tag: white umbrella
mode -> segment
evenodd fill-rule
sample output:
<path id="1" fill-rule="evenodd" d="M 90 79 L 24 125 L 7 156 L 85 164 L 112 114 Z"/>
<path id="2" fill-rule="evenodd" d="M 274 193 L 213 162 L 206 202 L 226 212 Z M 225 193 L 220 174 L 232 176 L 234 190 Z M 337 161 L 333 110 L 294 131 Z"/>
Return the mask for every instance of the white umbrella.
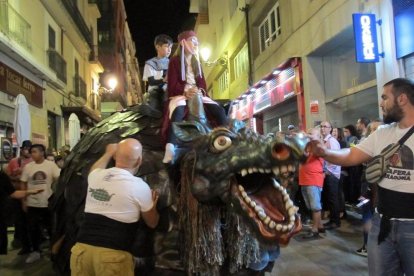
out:
<path id="1" fill-rule="evenodd" d="M 24 95 L 20 94 L 16 97 L 15 104 L 15 109 L 14 124 L 13 124 L 17 142 L 18 143 L 17 156 L 20 156 L 20 148 L 24 140 L 30 140 L 31 132 L 31 120 L 28 102 L 27 101 Z"/>
<path id="2" fill-rule="evenodd" d="M 72 150 L 73 148 L 77 143 L 80 139 L 80 122 L 76 114 L 72 113 L 69 118 L 69 141 L 70 149 Z"/>

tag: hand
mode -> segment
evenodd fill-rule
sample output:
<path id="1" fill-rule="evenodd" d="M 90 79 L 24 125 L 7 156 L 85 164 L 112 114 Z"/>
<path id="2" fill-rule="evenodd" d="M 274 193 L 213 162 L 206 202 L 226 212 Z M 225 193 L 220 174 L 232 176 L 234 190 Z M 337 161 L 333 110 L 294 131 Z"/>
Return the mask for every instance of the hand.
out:
<path id="1" fill-rule="evenodd" d="M 198 87 L 194 86 L 190 87 L 187 91 L 185 91 L 184 95 L 189 99 L 190 99 L 195 96 L 198 92 Z"/>
<path id="2" fill-rule="evenodd" d="M 319 157 L 325 157 L 327 153 L 327 149 L 325 145 L 319 140 L 312 140 L 307 144 L 306 149 L 306 151 L 310 152 Z"/>
<path id="3" fill-rule="evenodd" d="M 154 206 L 156 206 L 159 198 L 159 192 L 157 190 L 153 190 L 151 191 L 152 193 L 152 199 L 154 203 Z"/>
<path id="4" fill-rule="evenodd" d="M 44 191 L 44 189 L 29 189 L 31 190 L 27 190 L 27 195 L 32 195 L 40 193 Z"/>
<path id="5" fill-rule="evenodd" d="M 118 144 L 116 143 L 112 143 L 114 144 L 108 144 L 106 147 L 106 152 L 104 153 L 111 155 L 109 156 L 114 156 L 117 150 L 118 146 Z"/>

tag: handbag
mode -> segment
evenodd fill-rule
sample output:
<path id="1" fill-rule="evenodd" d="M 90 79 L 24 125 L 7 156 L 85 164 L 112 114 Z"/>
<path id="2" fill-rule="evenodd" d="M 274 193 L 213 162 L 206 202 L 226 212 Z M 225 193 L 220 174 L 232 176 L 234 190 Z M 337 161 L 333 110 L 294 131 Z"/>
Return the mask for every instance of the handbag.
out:
<path id="1" fill-rule="evenodd" d="M 371 160 L 367 164 L 365 175 L 366 181 L 370 183 L 378 183 L 384 177 L 387 172 L 389 165 L 390 159 L 401 147 L 409 137 L 413 134 L 414 130 L 414 125 L 398 142 L 387 149 L 383 152 L 376 156 Z"/>

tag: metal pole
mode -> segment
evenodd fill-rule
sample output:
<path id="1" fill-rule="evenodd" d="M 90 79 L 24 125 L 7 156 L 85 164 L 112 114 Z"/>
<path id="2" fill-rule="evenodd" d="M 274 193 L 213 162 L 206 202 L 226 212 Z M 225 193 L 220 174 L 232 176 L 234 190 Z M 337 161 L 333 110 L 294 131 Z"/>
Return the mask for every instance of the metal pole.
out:
<path id="1" fill-rule="evenodd" d="M 249 4 L 247 4 L 242 8 L 240 8 L 241 11 L 245 13 L 246 29 L 247 48 L 248 50 L 248 82 L 249 86 L 252 86 L 253 84 L 252 69 L 252 62 L 251 51 L 250 38 L 249 19 L 249 8 L 250 8 Z"/>

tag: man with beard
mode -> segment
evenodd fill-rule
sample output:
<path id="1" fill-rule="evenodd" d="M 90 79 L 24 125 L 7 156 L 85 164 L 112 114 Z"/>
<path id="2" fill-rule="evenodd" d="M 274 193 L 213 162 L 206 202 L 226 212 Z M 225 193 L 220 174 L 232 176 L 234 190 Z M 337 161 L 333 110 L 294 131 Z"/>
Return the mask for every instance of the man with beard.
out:
<path id="1" fill-rule="evenodd" d="M 414 168 L 403 165 L 408 162 L 395 164 L 391 162 L 386 175 L 378 184 L 378 201 L 377 209 L 374 215 L 368 239 L 368 259 L 370 275 L 414 275 L 414 263 L 411 259 L 414 255 L 414 201 Z M 403 78 L 397 78 L 385 84 L 383 88 L 382 99 L 380 105 L 386 125 L 376 131 L 355 147 L 339 150 L 331 150 L 327 148 L 319 141 L 312 141 L 310 145 L 312 152 L 330 162 L 344 166 L 354 166 L 368 161 L 373 157 L 380 154 L 384 149 L 389 148 L 390 144 L 394 144 L 406 134 L 414 124 L 414 82 Z M 405 155 L 404 159 L 413 159 L 414 141 L 414 136 L 410 136 L 396 154 Z"/>

